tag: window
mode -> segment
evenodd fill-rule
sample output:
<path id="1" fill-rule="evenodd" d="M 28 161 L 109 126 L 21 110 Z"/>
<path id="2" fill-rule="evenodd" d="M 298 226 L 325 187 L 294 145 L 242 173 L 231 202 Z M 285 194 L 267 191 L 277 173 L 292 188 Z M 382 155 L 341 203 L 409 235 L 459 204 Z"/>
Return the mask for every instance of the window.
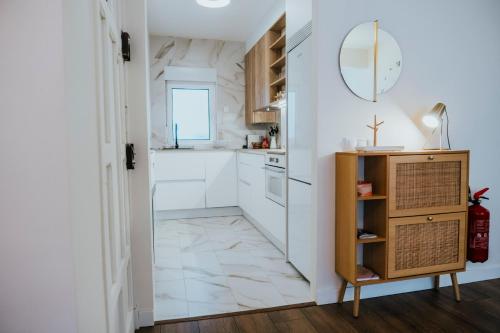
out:
<path id="1" fill-rule="evenodd" d="M 180 144 L 194 145 L 207 143 L 211 143 L 214 139 L 215 133 L 213 104 L 214 106 L 214 93 L 215 85 L 211 83 L 203 83 L 175 82 L 167 81 L 167 126 L 168 136 L 171 146 L 175 143 L 176 136 Z"/>

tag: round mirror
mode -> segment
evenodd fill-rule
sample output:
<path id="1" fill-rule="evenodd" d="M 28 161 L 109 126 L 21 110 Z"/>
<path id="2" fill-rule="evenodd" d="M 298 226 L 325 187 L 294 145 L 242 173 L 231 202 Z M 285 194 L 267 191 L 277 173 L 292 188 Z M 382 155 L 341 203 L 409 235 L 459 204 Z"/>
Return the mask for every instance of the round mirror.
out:
<path id="1" fill-rule="evenodd" d="M 361 24 L 351 30 L 343 42 L 340 54 L 340 67 L 343 78 L 346 84 L 352 92 L 361 98 L 371 101 L 377 101 L 377 96 L 390 90 L 396 83 L 400 75 L 402 67 L 402 55 L 399 46 L 394 38 L 388 33 L 378 27 L 378 21 Z"/>

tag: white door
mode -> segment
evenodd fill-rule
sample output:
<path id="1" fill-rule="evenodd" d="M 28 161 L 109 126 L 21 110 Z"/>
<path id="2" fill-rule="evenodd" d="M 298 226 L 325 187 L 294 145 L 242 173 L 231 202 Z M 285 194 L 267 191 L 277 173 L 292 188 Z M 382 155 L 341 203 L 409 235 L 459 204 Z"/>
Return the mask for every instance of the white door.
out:
<path id="1" fill-rule="evenodd" d="M 116 0 L 94 0 L 96 4 L 96 15 L 95 30 L 97 74 L 97 87 L 99 99 L 99 111 L 100 155 L 101 167 L 102 237 L 106 307 L 107 311 L 107 332 L 114 333 L 133 332 L 133 306 L 131 284 L 129 211 L 127 173 L 125 159 L 125 144 L 126 140 L 125 123 L 126 98 L 124 79 L 125 72 L 121 56 L 121 46 L 118 22 L 120 15 L 120 3 Z"/>

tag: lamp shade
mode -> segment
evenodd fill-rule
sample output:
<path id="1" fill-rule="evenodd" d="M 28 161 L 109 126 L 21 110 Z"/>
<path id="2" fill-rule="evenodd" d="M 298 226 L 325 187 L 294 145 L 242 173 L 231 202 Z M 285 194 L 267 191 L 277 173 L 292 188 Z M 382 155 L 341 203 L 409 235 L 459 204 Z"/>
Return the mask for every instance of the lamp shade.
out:
<path id="1" fill-rule="evenodd" d="M 425 126 L 426 126 L 433 129 L 438 127 L 441 123 L 443 116 L 444 113 L 446 109 L 446 105 L 443 103 L 437 103 L 429 113 L 423 116 L 422 120 Z"/>
<path id="2" fill-rule="evenodd" d="M 220 8 L 228 6 L 231 2 L 231 0 L 197 0 L 197 3 L 200 5 L 204 7 L 213 8 Z"/>

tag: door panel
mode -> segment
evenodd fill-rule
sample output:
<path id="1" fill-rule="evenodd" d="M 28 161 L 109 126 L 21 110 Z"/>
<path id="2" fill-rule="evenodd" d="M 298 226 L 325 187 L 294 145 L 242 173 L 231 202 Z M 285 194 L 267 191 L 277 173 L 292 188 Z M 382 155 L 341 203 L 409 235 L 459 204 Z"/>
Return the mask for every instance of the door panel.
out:
<path id="1" fill-rule="evenodd" d="M 108 332 L 120 333 L 125 332 L 133 332 L 133 304 L 129 271 L 130 267 L 130 239 L 128 189 L 127 174 L 125 159 L 126 126 L 124 78 L 124 69 L 120 54 L 120 45 L 119 30 L 115 20 L 119 14 L 119 1 L 107 2 L 95 0 L 97 13 L 96 34 L 97 92 L 99 99 L 99 131 L 101 174 L 101 196 L 103 217 L 102 222 L 101 234 L 103 253 L 105 296 L 107 314 Z"/>
<path id="2" fill-rule="evenodd" d="M 444 154 L 430 155 L 398 156 L 390 156 L 389 184 L 390 188 L 389 207 L 389 216 L 393 217 L 418 215 L 465 211 L 467 207 L 467 192 L 468 158 L 467 154 Z"/>
<path id="3" fill-rule="evenodd" d="M 388 254 L 388 277 L 393 278 L 460 269 L 465 268 L 465 248 L 466 212 L 402 218 L 394 218 L 389 220 Z"/>

